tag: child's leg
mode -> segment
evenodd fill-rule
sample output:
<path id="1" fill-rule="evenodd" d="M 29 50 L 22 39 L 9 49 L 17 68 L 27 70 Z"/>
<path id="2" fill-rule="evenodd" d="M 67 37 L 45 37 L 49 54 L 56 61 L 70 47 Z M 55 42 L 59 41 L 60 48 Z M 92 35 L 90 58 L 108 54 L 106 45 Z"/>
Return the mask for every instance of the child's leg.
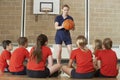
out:
<path id="1" fill-rule="evenodd" d="M 61 44 L 57 44 L 57 51 L 56 49 L 57 57 L 57 63 L 60 64 L 61 62 L 61 58 L 62 46 Z"/>
<path id="2" fill-rule="evenodd" d="M 50 75 L 51 75 L 55 72 L 59 70 L 61 67 L 61 65 L 60 64 L 56 64 L 50 67 L 48 67 L 50 71 Z"/>
<path id="3" fill-rule="evenodd" d="M 71 72 L 73 68 L 70 68 L 66 66 L 63 66 L 62 69 L 65 73 L 71 76 Z"/>

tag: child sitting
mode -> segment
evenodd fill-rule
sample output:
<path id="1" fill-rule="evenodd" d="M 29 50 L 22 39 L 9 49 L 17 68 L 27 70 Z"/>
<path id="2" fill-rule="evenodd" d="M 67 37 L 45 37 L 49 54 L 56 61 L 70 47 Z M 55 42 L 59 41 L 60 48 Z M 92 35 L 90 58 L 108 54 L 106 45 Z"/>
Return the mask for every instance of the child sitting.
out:
<path id="1" fill-rule="evenodd" d="M 4 40 L 2 43 L 2 45 L 4 49 L 1 54 L 0 57 L 0 72 L 1 74 L 5 72 L 5 68 L 8 72 L 9 61 L 11 57 L 11 52 L 10 52 L 13 48 L 12 42 L 9 40 Z"/>

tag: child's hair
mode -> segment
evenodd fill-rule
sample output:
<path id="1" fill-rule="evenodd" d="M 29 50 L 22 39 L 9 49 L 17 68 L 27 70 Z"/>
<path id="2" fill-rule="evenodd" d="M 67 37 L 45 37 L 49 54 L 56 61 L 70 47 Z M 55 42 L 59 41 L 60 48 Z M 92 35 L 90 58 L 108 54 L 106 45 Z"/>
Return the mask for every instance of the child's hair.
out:
<path id="1" fill-rule="evenodd" d="M 107 49 L 111 49 L 112 47 L 112 40 L 109 38 L 105 38 L 103 42 L 103 44 L 106 50 Z"/>
<path id="2" fill-rule="evenodd" d="M 83 35 L 79 35 L 76 40 L 77 45 L 83 47 L 87 45 L 87 40 Z"/>
<path id="3" fill-rule="evenodd" d="M 10 43 L 13 43 L 9 40 L 4 40 L 2 43 L 3 48 L 6 49 L 7 45 L 8 47 Z"/>
<path id="4" fill-rule="evenodd" d="M 97 53 L 96 52 L 96 50 L 101 49 L 102 49 L 102 40 L 98 39 L 97 38 L 94 42 L 94 50 L 93 54 Z"/>
<path id="5" fill-rule="evenodd" d="M 62 7 L 62 10 L 65 6 L 66 7 L 69 9 L 71 8 L 66 4 L 65 3 Z"/>
<path id="6" fill-rule="evenodd" d="M 97 39 L 93 42 L 95 42 L 95 50 L 100 49 L 102 49 L 102 41 L 99 39 Z"/>
<path id="7" fill-rule="evenodd" d="M 44 34 L 40 34 L 37 38 L 36 46 L 31 56 L 33 57 L 31 58 L 35 58 L 38 64 L 42 59 L 42 46 L 47 45 L 45 44 L 48 40 L 47 36 Z"/>
<path id="8" fill-rule="evenodd" d="M 28 41 L 27 37 L 19 37 L 18 40 L 17 40 L 19 45 L 25 46 L 25 45 Z"/>

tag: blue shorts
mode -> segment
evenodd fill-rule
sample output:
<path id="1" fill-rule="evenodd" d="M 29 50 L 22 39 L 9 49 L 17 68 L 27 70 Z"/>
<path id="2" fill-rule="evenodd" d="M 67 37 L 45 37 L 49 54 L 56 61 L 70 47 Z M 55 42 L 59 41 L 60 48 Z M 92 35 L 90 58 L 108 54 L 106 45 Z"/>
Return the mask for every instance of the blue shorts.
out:
<path id="1" fill-rule="evenodd" d="M 56 33 L 55 40 L 56 44 L 62 44 L 62 42 L 64 42 L 66 46 L 67 45 L 72 44 L 71 35 L 70 37 L 70 32 L 68 30 L 62 29 L 60 31 L 59 29 Z"/>
<path id="2" fill-rule="evenodd" d="M 74 68 L 71 72 L 71 77 L 74 78 L 85 79 L 89 78 L 93 78 L 94 74 L 94 72 L 84 73 L 77 73 L 75 69 Z"/>

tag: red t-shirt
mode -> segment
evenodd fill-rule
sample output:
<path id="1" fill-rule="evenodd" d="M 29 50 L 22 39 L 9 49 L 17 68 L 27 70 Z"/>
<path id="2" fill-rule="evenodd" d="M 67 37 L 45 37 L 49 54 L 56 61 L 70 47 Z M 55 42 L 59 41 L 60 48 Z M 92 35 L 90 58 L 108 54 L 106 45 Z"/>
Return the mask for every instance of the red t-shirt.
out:
<path id="1" fill-rule="evenodd" d="M 95 53 L 95 57 L 98 57 L 98 54 L 103 50 L 98 49 L 100 50 L 96 50 Z"/>
<path id="2" fill-rule="evenodd" d="M 11 54 L 9 51 L 5 50 L 1 53 L 0 58 L 0 69 L 3 73 L 4 71 L 4 70 L 7 66 L 8 68 L 7 60 L 10 60 Z"/>
<path id="3" fill-rule="evenodd" d="M 43 46 L 42 49 L 42 60 L 38 63 L 37 64 L 36 59 L 31 59 L 31 57 L 27 64 L 27 69 L 30 70 L 37 70 L 35 71 L 40 70 L 44 70 L 46 65 L 46 61 L 49 55 L 52 55 L 51 49 L 49 47 L 45 46 Z M 33 47 L 30 52 L 31 55 L 34 49 L 34 47 Z"/>
<path id="4" fill-rule="evenodd" d="M 105 50 L 101 51 L 98 55 L 98 60 L 102 61 L 101 62 L 101 67 L 100 71 L 102 75 L 107 76 L 117 76 L 118 72 L 117 67 L 117 58 L 116 54 L 113 50 L 109 49 L 111 50 Z"/>
<path id="5" fill-rule="evenodd" d="M 94 71 L 93 63 L 92 58 L 92 52 L 89 50 L 85 52 L 86 51 L 82 51 L 79 47 L 78 49 L 76 49 L 71 52 L 71 56 L 70 59 L 75 60 L 76 60 L 76 66 L 77 64 L 76 71 L 78 73 L 86 73 Z"/>
<path id="6" fill-rule="evenodd" d="M 20 48 L 15 49 L 13 53 L 12 54 L 10 61 L 10 63 L 9 68 L 10 72 L 18 72 L 23 70 L 24 68 L 23 61 L 24 63 L 25 58 L 29 58 L 29 53 L 27 49 L 23 47 L 18 47 Z"/>

